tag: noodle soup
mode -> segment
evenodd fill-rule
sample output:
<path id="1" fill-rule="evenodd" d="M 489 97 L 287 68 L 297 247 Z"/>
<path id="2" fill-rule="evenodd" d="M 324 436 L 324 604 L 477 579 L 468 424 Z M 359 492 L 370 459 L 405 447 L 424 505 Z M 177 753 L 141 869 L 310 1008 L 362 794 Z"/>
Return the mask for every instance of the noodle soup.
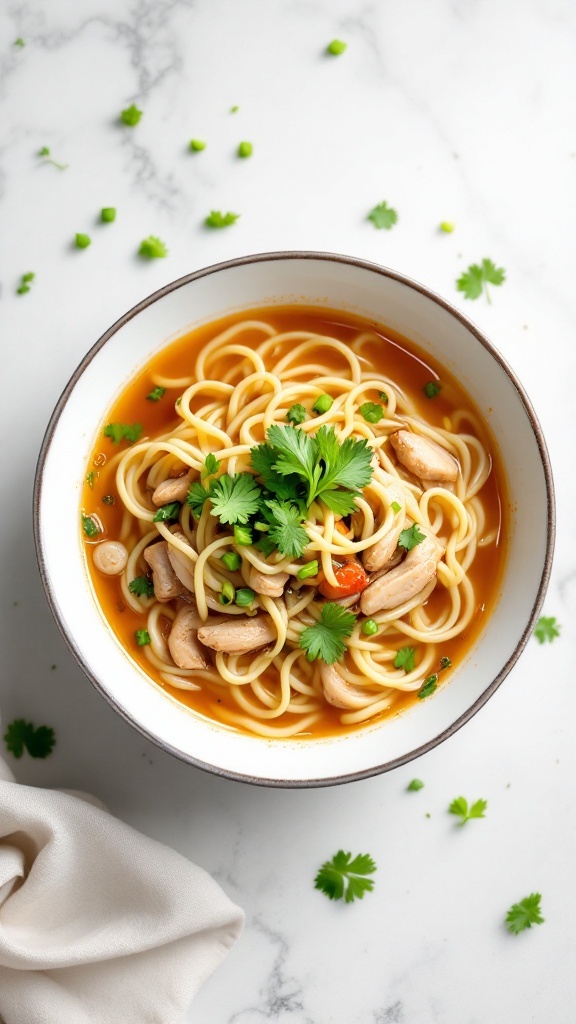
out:
<path id="1" fill-rule="evenodd" d="M 503 474 L 492 439 L 471 402 L 449 373 L 418 353 L 411 344 L 379 325 L 312 308 L 258 309 L 199 328 L 160 352 L 134 379 L 109 412 L 88 465 L 82 498 L 82 520 L 88 567 L 101 610 L 125 650 L 162 687 L 199 714 L 239 730 L 267 737 L 313 737 L 350 731 L 429 698 L 466 656 L 497 599 L 504 563 L 507 511 Z"/>

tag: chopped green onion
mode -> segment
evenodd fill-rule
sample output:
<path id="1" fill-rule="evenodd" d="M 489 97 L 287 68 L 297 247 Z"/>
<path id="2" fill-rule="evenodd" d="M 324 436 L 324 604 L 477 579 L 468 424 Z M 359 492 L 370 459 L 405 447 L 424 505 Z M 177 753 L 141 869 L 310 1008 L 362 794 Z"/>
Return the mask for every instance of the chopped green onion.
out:
<path id="1" fill-rule="evenodd" d="M 252 532 L 250 528 L 245 526 L 234 525 L 234 541 L 239 546 L 248 546 L 252 544 Z"/>
<path id="2" fill-rule="evenodd" d="M 158 258 L 163 258 L 167 256 L 168 250 L 166 246 L 158 237 L 149 235 L 146 239 L 144 239 L 141 243 L 138 251 L 139 255 L 149 259 Z"/>
<path id="3" fill-rule="evenodd" d="M 317 560 L 307 562 L 298 572 L 297 575 L 298 579 L 303 580 L 308 578 L 317 576 L 319 571 L 319 565 Z"/>
<path id="4" fill-rule="evenodd" d="M 153 390 L 146 395 L 146 400 L 156 402 L 160 400 L 166 392 L 166 388 L 157 386 L 153 388 Z"/>
<path id="5" fill-rule="evenodd" d="M 347 43 L 337 39 L 333 39 L 327 46 L 327 52 L 332 55 L 340 55 L 346 51 L 347 47 Z"/>
<path id="6" fill-rule="evenodd" d="M 407 789 L 409 791 L 414 791 L 412 792 L 418 791 L 424 787 L 424 783 L 422 780 L 415 778 L 408 784 Z"/>
<path id="7" fill-rule="evenodd" d="M 401 506 L 398 502 L 394 501 L 393 501 L 390 506 L 395 514 L 399 513 L 401 510 Z"/>
<path id="8" fill-rule="evenodd" d="M 121 112 L 120 117 L 121 121 L 126 125 L 132 127 L 138 124 L 143 114 L 133 103 L 130 106 Z"/>
<path id="9" fill-rule="evenodd" d="M 329 411 L 333 404 L 333 398 L 326 394 L 321 394 L 313 406 L 313 411 L 319 414 L 323 414 Z"/>
<path id="10" fill-rule="evenodd" d="M 229 605 L 234 601 L 236 594 L 235 588 L 233 586 L 229 581 L 224 581 L 221 592 L 219 596 L 219 600 L 222 605 Z"/>
<path id="11" fill-rule="evenodd" d="M 367 423 L 378 423 L 384 416 L 384 411 L 381 405 L 377 403 L 366 402 L 359 407 L 359 411 Z"/>
<path id="12" fill-rule="evenodd" d="M 380 392 L 379 393 L 379 397 L 383 404 L 387 405 L 388 403 L 388 397 L 386 393 L 382 391 Z"/>
<path id="13" fill-rule="evenodd" d="M 452 233 L 455 228 L 455 223 L 447 221 L 442 221 L 439 226 L 441 231 L 445 233 Z"/>
<path id="14" fill-rule="evenodd" d="M 221 556 L 221 560 L 227 569 L 232 572 L 236 571 L 240 568 L 242 561 L 241 556 L 237 552 L 231 551 L 227 551 Z"/>
<path id="15" fill-rule="evenodd" d="M 190 142 L 189 147 L 192 152 L 199 152 L 203 151 L 206 147 L 206 142 L 202 140 L 198 139 L 192 139 Z"/>
<path id="16" fill-rule="evenodd" d="M 442 386 L 439 381 L 432 380 L 427 383 L 422 389 L 427 398 L 431 399 L 435 397 L 440 393 Z"/>
<path id="17" fill-rule="evenodd" d="M 238 157 L 243 158 L 247 158 L 251 156 L 253 152 L 253 145 L 248 141 L 241 141 L 238 147 Z"/>
<path id="18" fill-rule="evenodd" d="M 378 625 L 374 619 L 368 619 L 362 624 L 361 629 L 362 633 L 368 636 L 373 636 L 377 634 L 379 629 Z"/>
<path id="19" fill-rule="evenodd" d="M 110 223 L 115 221 L 116 217 L 116 208 L 111 207 L 101 208 L 101 221 L 104 223 Z"/>
<path id="20" fill-rule="evenodd" d="M 25 46 L 25 42 L 23 38 L 19 37 L 15 40 L 13 45 L 22 48 Z"/>
<path id="21" fill-rule="evenodd" d="M 252 589 L 248 588 L 241 588 L 236 591 L 236 598 L 235 602 L 238 607 L 247 607 L 251 605 L 255 599 L 256 595 Z"/>
<path id="22" fill-rule="evenodd" d="M 230 108 L 230 113 L 236 113 L 240 109 L 238 105 L 235 105 Z"/>
<path id="23" fill-rule="evenodd" d="M 84 233 L 76 233 L 75 238 L 75 243 L 76 247 L 80 249 L 84 249 L 91 245 L 91 240 L 90 236 Z"/>

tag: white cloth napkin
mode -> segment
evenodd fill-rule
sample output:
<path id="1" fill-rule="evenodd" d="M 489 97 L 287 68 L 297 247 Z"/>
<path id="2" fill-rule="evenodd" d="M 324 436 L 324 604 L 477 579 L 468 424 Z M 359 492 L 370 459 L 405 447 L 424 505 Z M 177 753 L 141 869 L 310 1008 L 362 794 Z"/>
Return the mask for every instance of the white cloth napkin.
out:
<path id="1" fill-rule="evenodd" d="M 200 985 L 219 964 L 242 929 L 243 915 L 207 873 L 170 849 L 142 835 L 84 798 L 68 793 L 18 785 L 0 757 L 0 1020 L 5 1024 L 177 1024 Z"/>

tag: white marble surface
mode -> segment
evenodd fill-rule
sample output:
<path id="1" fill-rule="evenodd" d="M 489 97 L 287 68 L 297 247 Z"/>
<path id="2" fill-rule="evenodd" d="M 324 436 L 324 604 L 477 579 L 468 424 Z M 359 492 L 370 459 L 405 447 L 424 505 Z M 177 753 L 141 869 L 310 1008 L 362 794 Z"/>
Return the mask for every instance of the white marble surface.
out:
<path id="1" fill-rule="evenodd" d="M 574 270 L 576 142 L 574 136 L 576 9 L 570 0 L 372 0 L 138 0 L 14 0 L 0 9 L 2 247 L 3 445 L 1 571 L 3 653 L 0 699 L 5 723 L 18 715 L 55 725 L 58 745 L 48 762 L 20 761 L 16 767 L 22 781 L 89 789 L 129 822 L 172 845 L 211 871 L 248 915 L 244 936 L 189 1010 L 187 1024 L 428 1024 L 572 1024 L 576 1020 L 574 783 L 576 767 L 573 615 L 576 609 L 576 571 L 571 504 L 574 494 L 572 414 L 576 373 Z M 204 775 L 162 753 L 120 720 L 86 681 L 62 642 L 43 596 L 35 564 L 30 511 L 34 466 L 46 423 L 62 387 L 86 350 L 119 315 L 151 291 L 186 272 L 235 255 L 283 248 L 316 248 L 371 258 L 425 282 L 472 316 L 520 374 L 544 427 L 557 477 L 558 535 L 555 568 L 544 611 L 564 624 L 561 638 L 549 646 L 533 641 L 492 701 L 459 734 L 415 764 L 369 781 L 321 791 L 265 791 Z M 333 904 L 311 887 L 318 865 L 340 848 L 371 852 L 378 864 L 375 892 L 352 906 Z M 507 269 L 507 280 L 488 303 L 463 301 L 453 283 L 463 267 L 487 255 Z M 501 924 L 508 905 L 534 890 L 541 891 L 545 924 L 513 938 Z M 445 808 L 458 794 L 488 799 L 487 818 L 458 829 Z M 364 216 L 382 198 L 399 210 L 393 231 L 376 231 Z M 135 256 L 139 241 L 152 232 L 170 247 L 168 259 L 144 263 Z M 242 213 L 236 226 L 212 234 L 200 225 L 211 207 Z M 118 126 L 117 113 L 134 100 L 145 114 L 135 130 Z M 335 36 L 349 42 L 343 57 L 327 58 L 322 49 Z M 32 269 L 37 276 L 29 295 L 15 295 L 19 275 Z M 35 156 L 43 145 L 70 167 L 61 172 Z M 119 208 L 115 225 L 95 223 L 102 205 Z M 234 150 L 242 138 L 254 142 L 254 157 L 238 161 Z M 90 232 L 93 246 L 81 252 L 71 246 L 76 231 Z M 186 151 L 190 137 L 206 138 L 207 150 L 196 156 Z M 436 228 L 443 218 L 455 221 L 455 233 L 443 237 Z M 426 782 L 419 794 L 405 791 L 415 774 Z"/>

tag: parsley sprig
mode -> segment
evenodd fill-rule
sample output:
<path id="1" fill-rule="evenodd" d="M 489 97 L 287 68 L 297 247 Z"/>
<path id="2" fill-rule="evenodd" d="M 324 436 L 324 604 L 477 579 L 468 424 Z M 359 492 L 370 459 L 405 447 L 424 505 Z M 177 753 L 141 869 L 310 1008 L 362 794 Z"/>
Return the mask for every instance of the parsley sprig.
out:
<path id="1" fill-rule="evenodd" d="M 560 635 L 561 626 L 555 617 L 549 617 L 541 616 L 538 620 L 534 629 L 534 634 L 539 643 L 551 642 Z"/>
<path id="2" fill-rule="evenodd" d="M 487 800 L 479 799 L 469 806 L 465 797 L 461 796 L 454 799 L 449 807 L 449 812 L 460 819 L 458 824 L 462 826 L 472 819 L 477 819 L 486 817 L 484 813 L 487 807 Z"/>
<path id="3" fill-rule="evenodd" d="M 370 855 L 366 854 L 358 854 L 352 860 L 352 853 L 341 850 L 330 860 L 324 863 L 320 869 L 315 879 L 314 886 L 321 891 L 331 900 L 344 899 L 346 903 L 352 903 L 355 898 L 362 899 L 365 893 L 374 890 L 374 880 L 365 876 L 373 874 L 378 867 Z"/>
<path id="4" fill-rule="evenodd" d="M 7 749 L 18 759 L 22 756 L 25 748 L 32 758 L 45 758 L 51 753 L 56 741 L 54 730 L 46 726 L 35 727 L 32 723 L 22 719 L 16 719 L 8 725 L 4 738 Z"/>
<path id="5" fill-rule="evenodd" d="M 514 934 L 518 934 L 525 929 L 530 927 L 534 924 L 543 924 L 545 919 L 542 917 L 540 905 L 541 897 L 541 893 L 532 893 L 517 903 L 513 904 L 507 912 L 506 923 L 508 930 Z"/>
<path id="6" fill-rule="evenodd" d="M 457 290 L 463 292 L 465 299 L 475 300 L 484 293 L 488 302 L 491 302 L 488 285 L 499 286 L 505 281 L 505 269 L 496 267 L 492 260 L 485 258 L 478 264 L 472 264 L 461 275 L 456 282 Z"/>

